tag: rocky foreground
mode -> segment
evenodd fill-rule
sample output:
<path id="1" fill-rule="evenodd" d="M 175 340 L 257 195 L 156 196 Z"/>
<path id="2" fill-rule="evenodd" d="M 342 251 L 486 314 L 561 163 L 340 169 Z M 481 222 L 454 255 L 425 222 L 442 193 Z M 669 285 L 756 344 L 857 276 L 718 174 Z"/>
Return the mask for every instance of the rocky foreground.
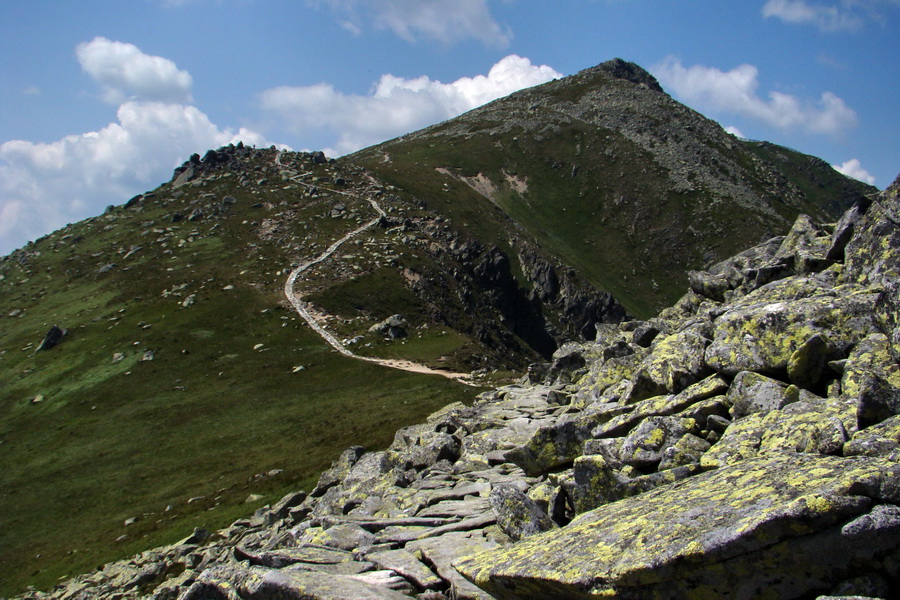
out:
<path id="1" fill-rule="evenodd" d="M 533 369 L 524 382 L 480 395 L 472 406 L 449 405 L 423 423 L 400 430 L 387 451 L 346 450 L 310 493 L 297 492 L 220 532 L 199 532 L 175 545 L 150 551 L 66 582 L 49 593 L 30 592 L 23 598 L 196 600 L 460 598 L 808 598 L 841 596 L 900 597 L 900 179 L 874 202 L 857 204 L 834 226 L 820 227 L 801 216 L 791 231 L 702 272 L 690 273 L 690 292 L 651 321 L 599 326 L 596 342 L 563 346 L 552 364 Z"/>

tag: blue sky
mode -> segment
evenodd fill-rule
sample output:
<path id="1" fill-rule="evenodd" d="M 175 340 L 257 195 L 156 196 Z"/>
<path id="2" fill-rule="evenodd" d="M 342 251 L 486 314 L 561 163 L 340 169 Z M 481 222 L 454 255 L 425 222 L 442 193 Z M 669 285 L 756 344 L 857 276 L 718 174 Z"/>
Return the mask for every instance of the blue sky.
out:
<path id="1" fill-rule="evenodd" d="M 250 144 L 326 150 L 333 157 L 435 123 L 520 88 L 579 71 L 617 56 L 651 70 L 669 94 L 746 138 L 770 140 L 820 157 L 845 172 L 883 188 L 900 172 L 900 34 L 900 0 L 202 0 L 0 1 L 0 255 L 59 227 L 90 216 L 162 183 L 188 155 L 241 139 Z"/>

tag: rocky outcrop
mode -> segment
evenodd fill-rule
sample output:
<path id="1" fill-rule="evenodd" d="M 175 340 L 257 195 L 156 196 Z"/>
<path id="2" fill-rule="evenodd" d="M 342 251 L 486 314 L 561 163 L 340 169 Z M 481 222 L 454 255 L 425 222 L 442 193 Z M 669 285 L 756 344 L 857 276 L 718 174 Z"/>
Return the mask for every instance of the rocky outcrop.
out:
<path id="1" fill-rule="evenodd" d="M 814 598 L 820 595 L 894 598 L 900 595 L 900 371 L 897 361 L 897 254 L 900 181 L 864 211 L 858 205 L 850 238 L 844 225 L 820 227 L 801 217 L 789 235 L 766 243 L 691 277 L 691 289 L 679 302 L 650 321 L 601 326 L 594 342 L 565 344 L 552 364 L 532 371 L 548 376 L 481 394 L 472 405 L 450 404 L 420 424 L 400 429 L 388 449 L 369 453 L 356 446 L 344 452 L 309 495 L 296 493 L 211 536 L 201 534 L 62 584 L 50 594 L 32 593 L 27 598 L 152 598 L 159 600 L 290 598 L 552 599 L 559 598 Z M 552 289 L 552 279 L 544 273 L 542 289 Z"/>

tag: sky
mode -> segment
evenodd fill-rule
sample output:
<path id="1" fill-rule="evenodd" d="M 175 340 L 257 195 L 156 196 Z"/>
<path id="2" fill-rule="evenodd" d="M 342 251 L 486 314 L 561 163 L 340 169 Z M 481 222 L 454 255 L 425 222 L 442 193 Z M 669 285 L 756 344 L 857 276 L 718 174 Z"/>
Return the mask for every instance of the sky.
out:
<path id="1" fill-rule="evenodd" d="M 511 92 L 580 71 L 616 57 L 640 64 L 656 76 L 667 93 L 741 137 L 771 141 L 820 157 L 840 171 L 884 189 L 900 170 L 900 0 L 295 0 L 0 0 L 0 256 L 65 225 L 92 216 L 164 182 L 191 155 L 232 143 L 323 151 L 336 157 L 455 116 Z"/>

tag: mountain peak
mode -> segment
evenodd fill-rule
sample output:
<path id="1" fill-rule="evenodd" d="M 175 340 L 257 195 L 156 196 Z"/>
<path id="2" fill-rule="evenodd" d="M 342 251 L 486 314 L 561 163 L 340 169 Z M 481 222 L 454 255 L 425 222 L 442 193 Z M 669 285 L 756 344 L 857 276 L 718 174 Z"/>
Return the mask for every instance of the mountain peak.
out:
<path id="1" fill-rule="evenodd" d="M 640 66 L 635 63 L 624 60 L 620 58 L 614 58 L 582 72 L 586 74 L 600 72 L 604 72 L 616 78 L 626 80 L 638 84 L 643 84 L 652 90 L 662 93 L 665 93 L 663 89 L 654 76 Z"/>

